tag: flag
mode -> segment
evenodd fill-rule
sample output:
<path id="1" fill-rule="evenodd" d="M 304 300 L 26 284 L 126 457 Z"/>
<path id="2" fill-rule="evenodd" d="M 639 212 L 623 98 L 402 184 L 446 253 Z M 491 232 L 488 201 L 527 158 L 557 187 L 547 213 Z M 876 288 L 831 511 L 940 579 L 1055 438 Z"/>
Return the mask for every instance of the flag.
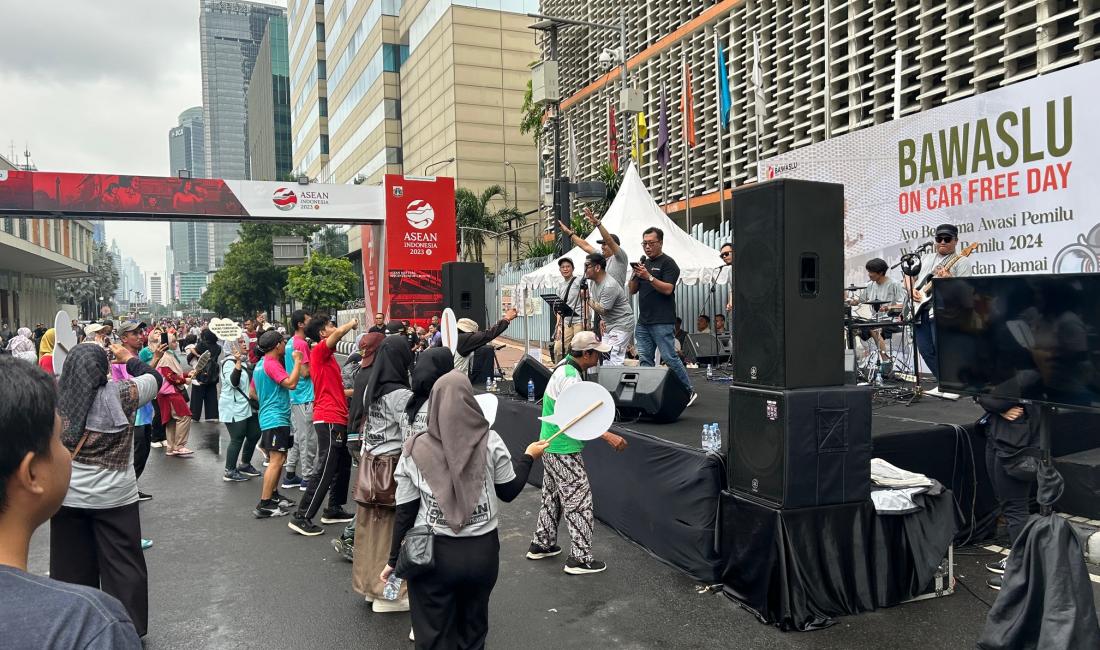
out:
<path id="1" fill-rule="evenodd" d="M 579 162 L 579 154 L 575 137 L 575 132 L 573 126 L 571 119 L 568 125 L 569 167 L 569 177 L 576 180 L 580 175 Z"/>
<path id="2" fill-rule="evenodd" d="M 648 132 L 647 120 L 644 112 L 638 112 L 636 119 L 636 123 L 631 154 L 639 166 L 643 163 L 645 142 Z"/>
<path id="3" fill-rule="evenodd" d="M 766 100 L 763 85 L 763 75 L 760 63 L 760 48 L 758 34 L 753 33 L 753 53 L 751 77 L 752 87 L 755 103 L 755 113 L 758 123 L 758 127 L 762 125 L 762 120 L 765 114 L 766 108 Z"/>
<path id="4" fill-rule="evenodd" d="M 729 129 L 729 116 L 732 105 L 725 57 L 724 52 L 716 37 L 716 46 L 717 50 L 716 61 L 716 70 L 719 100 L 720 124 L 723 129 Z"/>
<path id="5" fill-rule="evenodd" d="M 667 99 L 664 85 L 662 84 L 661 88 L 659 114 L 657 159 L 662 169 L 666 169 L 670 161 L 669 133 Z"/>
<path id="6" fill-rule="evenodd" d="M 681 95 L 680 108 L 683 126 L 682 131 L 682 138 L 692 147 L 696 146 L 695 120 L 692 89 L 690 69 L 685 60 L 683 67 L 683 86 Z"/>
<path id="7" fill-rule="evenodd" d="M 619 169 L 618 144 L 616 116 L 614 107 L 608 99 L 609 118 L 608 137 L 609 155 L 610 163 L 613 170 L 617 173 Z"/>

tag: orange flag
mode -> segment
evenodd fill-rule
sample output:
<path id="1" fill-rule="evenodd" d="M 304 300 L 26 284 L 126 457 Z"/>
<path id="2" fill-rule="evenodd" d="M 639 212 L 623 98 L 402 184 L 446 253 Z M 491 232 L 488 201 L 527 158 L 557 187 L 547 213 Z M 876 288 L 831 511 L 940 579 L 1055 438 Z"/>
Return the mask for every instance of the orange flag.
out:
<path id="1" fill-rule="evenodd" d="M 687 141 L 688 145 L 693 148 L 696 144 L 695 119 L 690 69 L 685 61 L 683 68 L 683 85 L 680 106 L 683 121 L 682 138 Z"/>

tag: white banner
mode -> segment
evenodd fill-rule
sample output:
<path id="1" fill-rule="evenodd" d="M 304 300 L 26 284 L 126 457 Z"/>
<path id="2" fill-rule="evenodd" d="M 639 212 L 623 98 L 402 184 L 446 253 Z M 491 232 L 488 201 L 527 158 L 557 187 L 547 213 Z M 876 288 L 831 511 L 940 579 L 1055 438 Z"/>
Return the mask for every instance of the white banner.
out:
<path id="1" fill-rule="evenodd" d="M 294 182 L 248 181 L 226 180 L 226 184 L 232 191 L 250 216 L 268 218 L 331 223 L 351 223 L 384 222 L 386 214 L 383 188 L 379 186 L 366 186 L 350 184 L 315 184 L 301 185 Z"/>
<path id="2" fill-rule="evenodd" d="M 845 184 L 845 234 L 846 282 L 865 283 L 864 263 L 877 256 L 894 265 L 901 255 L 931 240 L 938 223 L 954 223 L 960 230 L 960 248 L 976 241 L 980 245 L 971 258 L 976 275 L 1095 271 L 1100 270 L 1100 216 L 1100 131 L 1094 118 L 1100 106 L 1100 62 L 1092 62 L 985 93 L 911 116 L 804 147 L 760 162 L 758 172 L 761 181 L 781 176 Z"/>

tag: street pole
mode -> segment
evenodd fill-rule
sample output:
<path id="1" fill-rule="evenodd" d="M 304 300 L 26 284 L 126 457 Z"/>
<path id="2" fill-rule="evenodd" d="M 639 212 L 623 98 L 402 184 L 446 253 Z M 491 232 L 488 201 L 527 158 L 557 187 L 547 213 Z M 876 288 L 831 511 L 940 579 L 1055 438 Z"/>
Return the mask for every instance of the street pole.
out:
<path id="1" fill-rule="evenodd" d="M 560 101 L 553 104 L 554 112 L 553 118 L 554 124 L 554 174 L 555 184 L 553 212 L 555 221 L 552 225 L 554 231 L 555 251 L 559 253 L 564 250 L 563 234 L 559 222 L 568 219 L 563 213 L 562 196 L 563 191 L 562 184 L 562 166 L 560 146 L 561 142 L 560 113 Z M 553 25 L 549 30 L 550 40 L 550 59 L 554 61 L 558 60 L 558 39 L 557 26 Z M 568 192 L 567 182 L 564 192 Z"/>
<path id="2" fill-rule="evenodd" d="M 622 92 L 621 96 L 626 93 L 628 86 L 628 71 L 626 47 L 626 33 L 625 10 L 624 5 L 620 3 L 619 16 L 620 48 L 621 64 L 621 76 Z M 619 131 L 629 140 L 630 136 L 630 119 L 628 114 L 623 110 L 624 106 L 620 106 L 619 119 L 623 121 L 624 128 Z M 623 147 L 623 153 L 628 155 L 620 156 L 620 160 L 627 160 L 629 156 L 629 147 Z M 620 137 L 619 147 L 623 146 L 624 139 Z M 639 166 L 642 161 L 638 161 Z"/>

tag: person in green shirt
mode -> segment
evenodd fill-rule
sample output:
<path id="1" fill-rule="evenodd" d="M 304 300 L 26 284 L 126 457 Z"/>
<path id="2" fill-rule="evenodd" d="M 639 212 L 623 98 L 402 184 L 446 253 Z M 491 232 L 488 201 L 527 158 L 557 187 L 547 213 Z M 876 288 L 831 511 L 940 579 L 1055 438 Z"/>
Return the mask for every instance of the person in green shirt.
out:
<path id="1" fill-rule="evenodd" d="M 556 543 L 559 523 L 563 514 L 568 524 L 571 544 L 570 555 L 564 568 L 565 573 L 576 575 L 602 572 L 607 568 L 605 563 L 594 559 L 592 552 L 593 515 L 592 492 L 581 455 L 585 443 L 563 434 L 553 440 L 547 448 L 543 457 L 544 473 L 542 488 L 542 502 L 533 539 L 526 557 L 534 561 L 561 554 L 561 549 Z M 566 388 L 584 380 L 585 372 L 598 364 L 602 353 L 610 352 L 611 346 L 598 340 L 593 332 L 583 331 L 574 335 L 570 344 L 570 353 L 556 368 L 549 381 L 543 397 L 543 416 L 552 415 L 558 398 Z M 610 432 L 605 432 L 601 437 L 617 451 L 623 450 L 628 445 L 623 438 Z M 550 439 L 560 428 L 543 420 L 540 440 Z"/>

